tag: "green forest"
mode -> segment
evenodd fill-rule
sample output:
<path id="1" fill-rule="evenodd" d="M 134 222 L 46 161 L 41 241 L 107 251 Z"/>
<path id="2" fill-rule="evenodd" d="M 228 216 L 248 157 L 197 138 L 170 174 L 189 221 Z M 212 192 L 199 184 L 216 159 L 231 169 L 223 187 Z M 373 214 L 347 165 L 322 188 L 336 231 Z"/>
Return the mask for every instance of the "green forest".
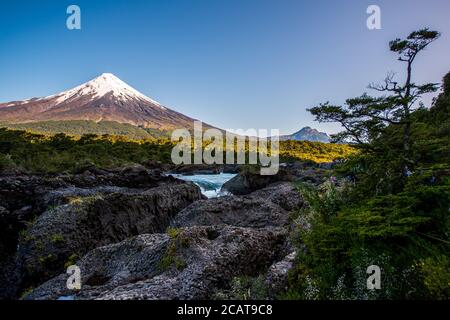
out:
<path id="1" fill-rule="evenodd" d="M 375 96 L 363 95 L 346 101 L 344 106 L 325 103 L 309 110 L 320 122 L 339 122 L 345 130 L 333 138 L 337 141 L 352 141 L 360 151 L 337 167 L 334 173 L 337 178 L 317 188 L 299 184 L 299 188 L 309 204 L 297 214 L 297 230 L 292 234 L 299 249 L 294 269 L 290 274 L 289 289 L 283 298 L 300 299 L 450 299 L 450 253 L 449 225 L 450 189 L 450 72 L 444 77 L 442 87 L 438 84 L 418 84 L 413 82 L 413 63 L 417 55 L 440 36 L 438 32 L 424 29 L 412 33 L 405 39 L 396 39 L 390 43 L 390 49 L 404 65 L 406 72 L 403 85 L 389 75 L 382 84 L 370 86 L 379 94 Z M 381 288 L 377 290 L 366 290 L 366 267 L 377 264 L 381 269 Z M 421 95 L 441 90 L 439 94 L 430 107 L 420 103 Z M 308 231 L 301 227 L 305 221 L 311 225 Z"/>
<path id="2" fill-rule="evenodd" d="M 14 130 L 21 130 L 39 134 L 50 135 L 58 134 L 63 132 L 67 134 L 78 138 L 86 134 L 118 136 L 125 136 L 131 140 L 145 140 L 163 137 L 167 137 L 168 133 L 159 130 L 139 127 L 124 123 L 120 123 L 113 121 L 101 121 L 97 122 L 86 120 L 63 120 L 58 121 L 42 121 L 22 123 L 16 123 L 0 122 L 0 126 Z"/>
<path id="3" fill-rule="evenodd" d="M 61 133 L 52 135 L 34 133 L 22 130 L 13 130 L 6 128 L 0 128 L 0 170 L 16 169 L 31 173 L 42 173 L 73 172 L 88 166 L 94 165 L 100 168 L 109 168 L 132 164 L 146 164 L 150 160 L 171 164 L 171 154 L 174 143 L 165 137 L 140 140 L 134 140 L 127 136 L 115 135 L 109 135 L 85 134 L 78 136 Z M 344 158 L 356 152 L 355 148 L 345 144 L 328 144 L 316 142 L 300 141 L 280 142 L 280 155 L 281 161 L 299 161 L 330 162 L 336 159 Z"/>

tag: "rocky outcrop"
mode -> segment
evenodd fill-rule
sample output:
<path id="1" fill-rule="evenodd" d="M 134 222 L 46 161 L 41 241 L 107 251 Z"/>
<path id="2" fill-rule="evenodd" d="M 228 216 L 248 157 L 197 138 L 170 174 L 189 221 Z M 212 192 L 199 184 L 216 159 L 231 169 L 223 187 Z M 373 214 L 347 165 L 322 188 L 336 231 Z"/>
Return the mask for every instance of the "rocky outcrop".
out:
<path id="1" fill-rule="evenodd" d="M 207 299 L 219 288 L 223 287 L 234 277 L 240 275 L 253 276 L 270 266 L 271 262 L 277 257 L 286 237 L 286 231 L 281 229 L 257 229 L 226 226 L 222 227 L 198 226 L 173 230 L 170 239 L 166 234 L 143 235 L 112 245 L 93 250 L 77 263 L 82 270 L 82 288 L 78 293 L 66 289 L 67 275 L 63 274 L 51 280 L 34 290 L 27 299 L 55 299 L 63 295 L 74 295 L 78 299 Z"/>
<path id="2" fill-rule="evenodd" d="M 266 187 L 271 184 L 276 182 L 283 181 L 289 181 L 289 177 L 287 177 L 287 172 L 284 170 L 279 170 L 276 175 L 262 175 L 255 169 L 257 171 L 249 170 L 241 170 L 239 174 L 227 182 L 223 185 L 222 190 L 230 192 L 235 195 L 245 195 L 262 188 Z"/>
<path id="3" fill-rule="evenodd" d="M 2 235 L 2 238 L 0 242 L 0 255 L 5 256 L 13 252 L 14 252 L 14 247 L 17 242 L 17 231 L 19 227 L 17 221 L 14 217 L 10 212 L 10 211 L 0 205 L 0 231 Z"/>
<path id="4" fill-rule="evenodd" d="M 314 164 L 299 162 L 294 163 L 281 164 L 278 173 L 274 175 L 260 175 L 259 170 L 252 168 L 247 168 L 240 170 L 239 174 L 225 183 L 222 188 L 223 191 L 227 191 L 235 195 L 246 195 L 252 192 L 266 187 L 276 182 L 307 182 L 315 184 L 319 184 L 325 181 L 328 168 L 327 164 Z"/>
<path id="5" fill-rule="evenodd" d="M 175 183 L 178 181 L 172 177 L 162 176 L 158 170 L 148 170 L 141 166 L 135 166 L 107 170 L 99 169 L 91 166 L 80 169 L 76 174 L 40 175 L 31 175 L 23 174 L 4 175 L 0 176 L 0 202 L 2 207 L 10 212 L 18 225 L 24 226 L 26 222 L 41 214 L 49 206 L 55 206 L 63 203 L 72 196 L 76 196 L 86 194 L 93 194 L 104 192 L 109 193 L 114 192 L 120 188 L 145 189 L 156 187 L 160 184 L 165 182 Z"/>
<path id="6" fill-rule="evenodd" d="M 108 194 L 129 189 L 147 189 L 156 187 L 163 183 L 183 183 L 172 177 L 162 176 L 158 170 L 148 170 L 141 166 L 133 166 L 108 170 L 99 169 L 91 166 L 80 169 L 78 173 L 73 174 L 41 175 L 14 174 L 0 176 L 0 202 L 1 206 L 0 213 L 0 232 L 8 236 L 0 239 L 0 256 L 4 256 L 5 250 L 16 251 L 19 230 L 27 229 L 27 223 L 40 215 L 49 207 L 55 207 L 69 202 L 71 198 L 92 196 L 98 194 Z"/>
<path id="7" fill-rule="evenodd" d="M 82 289 L 94 289 L 101 286 L 104 290 L 112 289 L 116 286 L 132 283 L 156 276 L 159 272 L 158 265 L 166 251 L 170 237 L 165 234 L 145 234 L 130 238 L 119 243 L 96 248 L 85 255 L 81 260 L 72 262 L 81 268 L 82 282 Z M 63 273 L 41 285 L 30 294 L 26 299 L 57 299 L 58 297 L 71 295 L 77 292 L 67 288 L 67 283 L 68 275 Z"/>
<path id="8" fill-rule="evenodd" d="M 295 251 L 286 256 L 282 260 L 275 263 L 270 266 L 266 275 L 265 284 L 267 285 L 269 296 L 269 298 L 275 298 L 277 295 L 286 291 L 288 283 L 288 272 L 292 269 L 296 255 Z"/>
<path id="9" fill-rule="evenodd" d="M 0 186 L 11 191 L 26 189 L 24 181 L 30 181 L 29 195 L 20 201 L 11 197 L 6 205 L 0 208 L 0 226 L 5 235 L 1 248 L 8 253 L 0 262 L 0 297 L 17 298 L 26 290 L 26 299 L 55 299 L 73 296 L 77 299 L 209 299 L 222 290 L 228 290 L 236 277 L 256 277 L 267 274 L 267 285 L 274 291 L 281 290 L 288 267 L 285 257 L 293 250 L 288 237 L 291 223 L 291 212 L 302 207 L 304 201 L 291 182 L 277 182 L 244 196 L 229 196 L 205 199 L 196 185 L 163 175 L 156 169 L 150 170 L 140 166 L 109 170 L 102 170 L 87 167 L 75 174 L 48 176 L 22 176 L 15 181 L 13 177 L 3 177 Z M 75 264 L 81 268 L 82 289 L 78 291 L 69 290 L 66 285 L 69 275 L 65 273 L 67 266 Z"/>
<path id="10" fill-rule="evenodd" d="M 228 196 L 199 201 L 195 202 L 183 210 L 176 216 L 171 224 L 174 227 L 182 227 L 200 225 L 227 225 L 256 228 L 275 227 L 284 227 L 288 226 L 290 217 L 290 211 L 301 207 L 303 202 L 301 197 L 295 188 L 291 183 L 279 183 L 253 193 L 249 195 L 240 197 L 232 196 Z"/>
<path id="11" fill-rule="evenodd" d="M 132 192 L 114 193 L 102 196 L 95 196 L 73 199 L 71 203 L 47 210 L 35 221 L 20 240 L 17 255 L 17 263 L 23 268 L 23 286 L 34 285 L 41 281 L 57 274 L 64 268 L 64 264 L 72 257 L 76 256 L 80 257 L 90 250 L 96 247 L 118 242 L 130 237 L 145 233 L 154 233 L 163 232 L 167 227 L 172 217 L 189 204 L 202 197 L 197 186 L 185 182 L 184 184 L 162 186 L 141 192 Z"/>
<path id="12" fill-rule="evenodd" d="M 179 211 L 194 201 L 203 198 L 197 186 L 171 177 L 162 176 L 159 172 L 139 166 L 104 170 L 91 167 L 74 174 L 2 176 L 0 180 L 0 196 L 2 203 L 0 210 L 0 231 L 3 235 L 0 242 L 1 257 L 0 262 L 0 298 L 11 298 L 27 287 L 36 285 L 60 272 L 68 261 L 81 256 L 95 247 L 119 241 L 138 234 L 164 231 L 173 216 Z"/>

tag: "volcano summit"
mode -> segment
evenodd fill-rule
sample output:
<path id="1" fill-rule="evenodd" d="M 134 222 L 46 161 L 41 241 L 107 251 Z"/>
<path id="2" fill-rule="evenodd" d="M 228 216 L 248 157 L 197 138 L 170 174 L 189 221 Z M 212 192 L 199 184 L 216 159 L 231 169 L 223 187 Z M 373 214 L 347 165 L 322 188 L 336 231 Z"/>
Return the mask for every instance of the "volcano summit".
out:
<path id="1" fill-rule="evenodd" d="M 16 101 L 5 103 L 0 103 L 0 121 L 15 123 L 20 123 L 44 121 L 88 120 L 97 122 L 104 121 L 111 121 L 160 130 L 172 130 L 178 128 L 191 128 L 195 119 L 191 118 L 164 106 L 141 93 L 110 73 L 104 73 L 96 78 L 72 89 L 53 95 L 41 98 L 34 98 L 22 101 Z"/>

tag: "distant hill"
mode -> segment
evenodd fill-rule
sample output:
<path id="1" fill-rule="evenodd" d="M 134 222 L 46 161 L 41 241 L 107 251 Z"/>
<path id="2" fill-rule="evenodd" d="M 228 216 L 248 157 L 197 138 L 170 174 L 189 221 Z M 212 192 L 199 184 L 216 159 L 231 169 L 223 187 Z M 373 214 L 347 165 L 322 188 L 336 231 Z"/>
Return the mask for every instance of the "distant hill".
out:
<path id="1" fill-rule="evenodd" d="M 89 134 L 123 136 L 135 140 L 144 140 L 169 136 L 167 132 L 162 131 L 155 129 L 143 128 L 124 123 L 120 123 L 112 121 L 103 121 L 97 122 L 86 120 L 68 120 L 66 121 L 46 121 L 22 123 L 14 123 L 0 122 L 0 127 L 4 127 L 17 130 L 23 130 L 35 133 L 53 135 L 51 134 L 64 133 L 75 136 L 80 136 L 84 134 Z"/>
<path id="2" fill-rule="evenodd" d="M 329 143 L 331 139 L 329 135 L 328 134 L 324 132 L 320 132 L 316 129 L 314 129 L 310 127 L 305 127 L 300 130 L 290 135 L 284 135 L 280 136 L 280 141 L 292 140 L 297 141 L 305 141 L 320 142 Z"/>

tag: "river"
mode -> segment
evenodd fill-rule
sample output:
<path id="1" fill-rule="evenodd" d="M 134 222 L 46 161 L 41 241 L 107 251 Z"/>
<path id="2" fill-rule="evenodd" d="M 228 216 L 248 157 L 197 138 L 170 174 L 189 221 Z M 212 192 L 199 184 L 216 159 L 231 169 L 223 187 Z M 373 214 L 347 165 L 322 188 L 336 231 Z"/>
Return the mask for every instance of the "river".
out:
<path id="1" fill-rule="evenodd" d="M 179 179 L 192 182 L 200 187 L 202 194 L 209 198 L 213 198 L 229 194 L 230 193 L 221 192 L 221 189 L 224 183 L 236 176 L 236 174 L 226 173 L 222 173 L 218 174 L 200 174 L 192 175 L 170 174 Z"/>

